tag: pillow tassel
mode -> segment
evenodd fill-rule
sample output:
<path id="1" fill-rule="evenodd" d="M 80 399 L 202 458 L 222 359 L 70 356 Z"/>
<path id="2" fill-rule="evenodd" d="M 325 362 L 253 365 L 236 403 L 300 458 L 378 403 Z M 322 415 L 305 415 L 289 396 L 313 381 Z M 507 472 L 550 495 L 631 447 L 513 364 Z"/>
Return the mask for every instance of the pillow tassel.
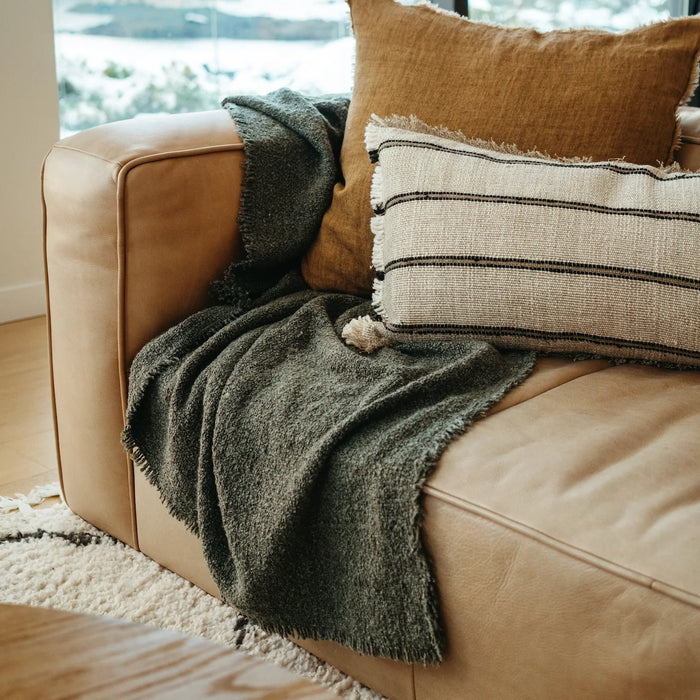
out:
<path id="1" fill-rule="evenodd" d="M 386 347 L 392 344 L 391 340 L 382 322 L 372 320 L 369 314 L 349 321 L 342 330 L 342 336 L 346 343 L 356 347 L 361 351 L 367 353 L 371 353 L 382 347 Z"/>

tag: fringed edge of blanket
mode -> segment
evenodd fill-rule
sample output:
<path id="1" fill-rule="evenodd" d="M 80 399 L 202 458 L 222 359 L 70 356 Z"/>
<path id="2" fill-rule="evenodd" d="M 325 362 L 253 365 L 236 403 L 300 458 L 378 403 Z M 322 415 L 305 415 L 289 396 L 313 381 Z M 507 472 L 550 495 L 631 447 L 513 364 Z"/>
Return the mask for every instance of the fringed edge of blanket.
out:
<path id="1" fill-rule="evenodd" d="M 244 150 L 245 156 L 242 163 L 243 177 L 237 220 L 245 254 L 250 255 L 254 245 L 254 237 L 252 233 L 255 229 L 256 221 L 255 216 L 251 211 L 252 185 L 258 181 L 256 170 L 257 157 L 255 157 L 256 145 L 255 139 L 250 139 L 248 133 L 251 127 L 242 109 L 233 102 L 223 100 L 222 106 L 230 115 L 244 144 Z"/>
<path id="2" fill-rule="evenodd" d="M 245 116 L 235 103 L 224 100 L 221 106 L 229 113 L 235 124 L 239 135 L 244 143 L 244 156 L 241 166 L 243 173 L 238 213 L 236 219 L 243 250 L 243 255 L 241 259 L 231 263 L 224 272 L 223 278 L 212 281 L 209 286 L 210 296 L 218 302 L 230 305 L 236 309 L 240 315 L 253 306 L 253 296 L 241 279 L 241 275 L 250 267 L 251 243 L 253 237 L 251 233 L 254 229 L 253 217 L 248 213 L 250 209 L 250 185 L 256 181 L 254 166 L 255 158 L 251 156 L 251 151 L 255 152 L 255 143 L 248 140 L 246 131 L 248 124 Z"/>
<path id="3" fill-rule="evenodd" d="M 380 643 L 374 643 L 365 636 L 361 636 L 320 632 L 311 628 L 288 626 L 281 622 L 266 623 L 243 611 L 239 611 L 253 623 L 268 633 L 278 634 L 282 637 L 304 639 L 315 641 L 330 641 L 345 647 L 360 654 L 380 658 L 384 658 L 409 664 L 419 663 L 424 666 L 437 665 L 442 662 L 443 658 L 445 636 L 441 625 L 437 630 L 440 636 L 441 642 L 440 647 L 435 654 L 422 651 L 418 653 L 410 647 L 401 645 L 398 649 L 393 646 L 389 651 Z"/>
<path id="4" fill-rule="evenodd" d="M 125 417 L 125 424 L 120 437 L 121 444 L 136 468 L 140 470 L 146 477 L 148 481 L 157 491 L 160 499 L 172 517 L 184 523 L 188 530 L 198 536 L 198 526 L 197 521 L 183 516 L 174 505 L 167 501 L 159 487 L 156 473 L 139 445 L 133 432 L 132 422 L 145 396 L 148 385 L 160 375 L 167 367 L 177 365 L 181 360 L 176 356 L 171 356 L 162 360 L 155 365 L 136 386 L 130 381 L 129 388 L 130 394 L 128 404 L 129 408 Z"/>
<path id="5" fill-rule="evenodd" d="M 400 659 L 406 661 L 419 661 L 425 665 L 440 663 L 446 650 L 446 636 L 442 622 L 439 601 L 439 592 L 434 572 L 435 567 L 423 541 L 422 528 L 425 515 L 422 500 L 424 496 L 423 487 L 434 471 L 443 453 L 452 442 L 466 433 L 473 424 L 480 419 L 510 391 L 524 381 L 534 369 L 536 357 L 534 352 L 529 354 L 529 361 L 521 369 L 502 389 L 495 397 L 481 403 L 475 412 L 457 417 L 434 442 L 426 453 L 422 471 L 416 483 L 415 500 L 415 516 L 413 526 L 414 551 L 421 555 L 427 569 L 429 597 L 427 603 L 433 629 L 436 657 L 417 658 L 413 653 L 410 658 Z M 494 349 L 489 346 L 489 352 Z"/>
<path id="6" fill-rule="evenodd" d="M 143 473 L 150 485 L 154 487 L 157 491 L 161 501 L 171 516 L 186 525 L 186 529 L 199 537 L 197 522 L 186 517 L 164 498 L 158 484 L 156 474 L 147 458 L 138 445 L 134 437 L 130 426 L 127 425 L 123 430 L 121 436 L 121 443 L 136 468 Z"/>
<path id="7" fill-rule="evenodd" d="M 242 259 L 232 262 L 226 269 L 222 279 L 212 281 L 209 286 L 209 294 L 216 302 L 232 306 L 239 316 L 254 306 L 257 296 L 274 285 L 284 274 L 283 266 L 278 266 L 261 264 L 256 251 L 256 229 L 259 225 L 258 217 L 254 214 L 255 210 L 253 198 L 254 186 L 267 173 L 259 169 L 257 156 L 258 146 L 256 139 L 249 136 L 253 127 L 245 113 L 243 107 L 230 98 L 222 100 L 222 108 L 229 113 L 244 144 L 244 157 L 241 166 L 243 173 L 238 212 L 236 220 L 243 250 Z M 244 276 L 257 268 L 256 280 L 266 280 L 260 290 L 249 289 Z"/>

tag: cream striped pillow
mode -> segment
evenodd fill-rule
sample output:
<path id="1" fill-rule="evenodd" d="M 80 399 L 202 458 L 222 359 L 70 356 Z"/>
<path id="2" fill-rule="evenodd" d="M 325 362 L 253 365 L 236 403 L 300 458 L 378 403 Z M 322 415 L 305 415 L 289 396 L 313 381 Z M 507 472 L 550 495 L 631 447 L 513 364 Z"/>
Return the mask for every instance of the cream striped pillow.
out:
<path id="1" fill-rule="evenodd" d="M 560 161 L 491 148 L 434 130 L 411 119 L 372 121 L 366 131 L 367 148 L 376 166 L 372 191 L 375 282 L 373 301 L 383 327 L 351 323 L 344 332 L 349 342 L 363 348 L 362 336 L 382 335 L 396 341 L 474 336 L 505 347 L 597 355 L 700 366 L 700 174 L 615 162 Z"/>

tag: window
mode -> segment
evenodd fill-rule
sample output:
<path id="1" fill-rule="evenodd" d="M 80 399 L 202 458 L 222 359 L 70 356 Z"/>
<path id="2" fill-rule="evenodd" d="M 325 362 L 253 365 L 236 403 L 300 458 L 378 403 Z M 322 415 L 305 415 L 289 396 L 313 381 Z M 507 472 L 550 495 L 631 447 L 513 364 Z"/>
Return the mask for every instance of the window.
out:
<path id="1" fill-rule="evenodd" d="M 687 13 L 687 4 L 680 0 L 647 0 L 640 2 L 632 2 L 628 0 L 566 0 L 562 2 L 551 0 L 468 0 L 468 14 L 473 19 L 513 26 L 532 26 L 542 30 L 573 27 L 599 27 L 615 31 L 621 31 L 640 25 Z"/>
<path id="2" fill-rule="evenodd" d="M 351 91 L 353 44 L 345 0 L 130 0 L 53 0 L 61 131 L 63 136 L 95 125 L 148 113 L 177 113 L 217 108 L 223 96 L 239 93 L 265 93 L 283 86 L 309 94 Z M 544 29 L 566 26 L 595 25 L 617 30 L 687 12 L 689 0 L 600 0 L 467 0 L 436 0 L 443 7 L 469 13 L 471 18 L 509 25 L 529 25 Z M 410 5 L 418 0 L 403 0 Z"/>
<path id="3" fill-rule="evenodd" d="M 176 113 L 216 108 L 224 96 L 237 93 L 265 93 L 283 86 L 310 94 L 347 91 L 351 90 L 353 45 L 345 0 L 298 0 L 294 3 L 270 0 L 53 0 L 57 68 L 62 136 L 99 124 L 147 113 Z"/>

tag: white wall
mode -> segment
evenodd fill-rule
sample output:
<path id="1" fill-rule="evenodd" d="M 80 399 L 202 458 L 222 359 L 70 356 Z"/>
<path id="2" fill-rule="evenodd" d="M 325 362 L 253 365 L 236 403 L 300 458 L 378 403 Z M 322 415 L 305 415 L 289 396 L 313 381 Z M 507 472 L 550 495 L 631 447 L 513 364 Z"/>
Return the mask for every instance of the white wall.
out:
<path id="1" fill-rule="evenodd" d="M 42 242 L 42 213 L 40 191 L 40 171 L 44 156 L 59 135 L 58 103 L 53 42 L 52 0 L 0 0 L 0 152 L 0 323 L 45 313 Z"/>

